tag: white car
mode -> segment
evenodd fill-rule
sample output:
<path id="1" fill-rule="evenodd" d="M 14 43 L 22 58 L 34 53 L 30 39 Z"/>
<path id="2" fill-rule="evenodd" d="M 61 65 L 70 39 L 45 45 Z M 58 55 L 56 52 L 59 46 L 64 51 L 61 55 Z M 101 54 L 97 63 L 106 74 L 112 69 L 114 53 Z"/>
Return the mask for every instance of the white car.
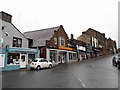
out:
<path id="1" fill-rule="evenodd" d="M 45 59 L 43 58 L 35 58 L 34 61 L 33 60 L 30 64 L 30 68 L 33 69 L 41 70 L 39 69 L 43 68 L 52 68 L 53 64 Z"/>

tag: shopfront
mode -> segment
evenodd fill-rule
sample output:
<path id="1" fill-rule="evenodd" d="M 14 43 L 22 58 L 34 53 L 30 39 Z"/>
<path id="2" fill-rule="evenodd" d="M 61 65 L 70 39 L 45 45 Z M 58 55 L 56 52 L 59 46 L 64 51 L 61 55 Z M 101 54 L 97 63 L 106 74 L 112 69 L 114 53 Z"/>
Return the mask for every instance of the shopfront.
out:
<path id="1" fill-rule="evenodd" d="M 4 62 L 4 67 L 0 68 L 0 71 L 17 70 L 18 70 L 22 68 L 30 68 L 29 63 L 28 64 L 29 60 L 29 56 L 28 58 L 29 54 L 35 55 L 36 58 L 38 55 L 38 49 L 29 49 L 15 48 L 9 48 L 9 47 L 8 45 L 5 49 L 1 49 L 3 50 L 2 53 L 3 54 L 5 55 Z"/>
<path id="2" fill-rule="evenodd" d="M 69 52 L 69 60 L 77 60 L 77 53 L 75 52 Z"/>
<path id="3" fill-rule="evenodd" d="M 55 64 L 62 63 L 68 63 L 70 59 L 70 55 L 69 57 L 70 53 L 75 55 L 71 55 L 73 56 L 71 59 L 75 58 L 74 59 L 76 58 L 76 52 L 74 52 L 73 53 L 72 48 L 64 47 L 60 47 L 62 46 L 58 47 L 58 49 L 49 49 L 48 47 L 46 53 L 47 51 L 47 56 L 46 54 L 47 58 L 46 56 L 47 60 L 49 60 L 53 63 L 57 63 Z"/>
<path id="4" fill-rule="evenodd" d="M 83 60 L 87 59 L 86 49 L 87 48 L 83 46 L 79 46 L 77 47 L 78 53 L 78 57 L 80 61 Z"/>
<path id="5" fill-rule="evenodd" d="M 48 54 L 49 52 L 49 56 L 47 55 L 48 57 L 47 59 L 51 61 L 53 63 L 63 63 L 67 62 L 67 52 L 68 54 L 67 50 L 63 50 L 55 49 L 48 49 L 47 47 L 48 52 L 46 53 Z"/>
<path id="6" fill-rule="evenodd" d="M 93 48 L 95 47 L 92 48 L 93 52 L 93 57 L 95 57 L 99 56 L 99 50 L 100 52 L 99 48 Z"/>
<path id="7" fill-rule="evenodd" d="M 92 54 L 93 52 L 91 48 L 89 47 L 91 46 L 87 46 L 87 58 L 92 58 Z"/>

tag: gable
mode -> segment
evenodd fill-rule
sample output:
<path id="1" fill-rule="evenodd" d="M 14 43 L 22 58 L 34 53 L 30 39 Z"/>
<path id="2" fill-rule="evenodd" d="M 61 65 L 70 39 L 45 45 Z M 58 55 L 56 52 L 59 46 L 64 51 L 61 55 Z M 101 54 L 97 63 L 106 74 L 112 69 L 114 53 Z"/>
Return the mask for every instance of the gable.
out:
<path id="1" fill-rule="evenodd" d="M 42 46 L 46 46 L 46 40 L 50 40 L 53 36 L 54 35 L 54 31 L 58 31 L 59 26 L 57 27 L 50 28 L 38 30 L 26 32 L 23 34 L 28 38 L 33 39 L 33 47 Z"/>
<path id="2" fill-rule="evenodd" d="M 57 30 L 47 44 L 47 46 L 54 46 L 58 47 L 60 42 L 59 41 L 59 37 L 64 37 L 65 39 L 65 46 L 67 46 L 67 41 L 68 37 L 62 25 L 60 25 L 59 29 L 58 27 L 58 32 Z M 57 38 L 57 44 L 54 43 L 54 38 Z"/>
<path id="3" fill-rule="evenodd" d="M 12 47 L 13 41 L 13 37 L 21 38 L 22 40 L 22 46 L 23 48 L 27 48 L 28 46 L 28 40 L 16 27 L 11 23 L 3 21 L 0 19 L 2 23 L 2 26 L 4 26 L 4 29 L 2 31 L 2 35 L 4 46 L 9 45 L 11 47 Z M 5 33 L 8 33 L 8 36 L 5 36 Z"/>

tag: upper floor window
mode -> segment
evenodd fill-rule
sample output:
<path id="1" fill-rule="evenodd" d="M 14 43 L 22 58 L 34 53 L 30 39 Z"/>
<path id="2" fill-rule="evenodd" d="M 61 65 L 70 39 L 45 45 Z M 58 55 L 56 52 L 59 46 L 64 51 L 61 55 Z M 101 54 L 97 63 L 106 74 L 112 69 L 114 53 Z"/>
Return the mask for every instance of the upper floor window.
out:
<path id="1" fill-rule="evenodd" d="M 59 37 L 60 42 L 59 40 L 60 46 L 65 46 L 65 41 L 64 37 Z"/>
<path id="2" fill-rule="evenodd" d="M 57 44 L 57 38 L 54 38 L 54 44 Z"/>
<path id="3" fill-rule="evenodd" d="M 22 39 L 21 38 L 13 37 L 13 47 L 22 47 Z"/>

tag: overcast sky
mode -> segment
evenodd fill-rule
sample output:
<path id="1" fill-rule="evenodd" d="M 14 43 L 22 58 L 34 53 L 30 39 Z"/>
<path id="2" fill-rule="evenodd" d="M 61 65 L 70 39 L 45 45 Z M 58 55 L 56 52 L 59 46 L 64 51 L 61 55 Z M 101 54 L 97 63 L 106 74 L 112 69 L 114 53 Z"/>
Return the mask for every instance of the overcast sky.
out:
<path id="1" fill-rule="evenodd" d="M 12 22 L 22 33 L 27 31 L 36 30 L 47 28 L 55 27 L 56 26 L 63 25 L 63 26 L 69 37 L 72 32 L 74 34 L 74 38 L 76 38 L 82 34 L 82 31 L 86 31 L 88 28 L 92 28 L 96 30 L 102 32 L 100 33 L 105 33 L 107 38 L 110 37 L 114 40 L 118 41 L 118 1 L 120 0 L 2 0 L 0 3 L 1 3 L 0 7 L 0 11 L 3 11 L 8 13 L 12 15 L 13 17 Z"/>

